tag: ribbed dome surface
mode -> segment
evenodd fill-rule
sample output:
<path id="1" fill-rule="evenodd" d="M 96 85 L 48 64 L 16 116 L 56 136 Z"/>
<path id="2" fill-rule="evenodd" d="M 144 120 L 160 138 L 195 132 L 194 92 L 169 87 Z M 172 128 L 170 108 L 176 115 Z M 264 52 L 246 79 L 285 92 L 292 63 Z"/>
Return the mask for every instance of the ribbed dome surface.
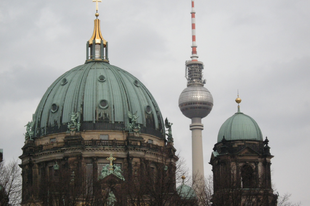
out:
<path id="1" fill-rule="evenodd" d="M 223 141 L 222 140 L 224 136 L 227 141 L 234 140 L 250 140 L 263 141 L 263 139 L 261 131 L 258 125 L 255 120 L 251 118 L 251 117 L 240 112 L 237 112 L 231 117 L 226 120 L 221 127 L 218 134 L 218 142 L 219 142 Z"/>
<path id="2" fill-rule="evenodd" d="M 127 72 L 117 67 L 105 62 L 98 62 L 94 61 L 76 67 L 70 70 L 58 78 L 47 90 L 38 106 L 34 116 L 34 137 L 44 136 L 43 135 L 67 131 L 67 125 L 71 119 L 71 115 L 75 113 L 79 113 L 81 126 L 81 131 L 90 130 L 126 130 L 129 124 L 128 111 L 137 116 L 136 122 L 141 124 L 141 132 L 163 137 L 163 119 L 156 101 L 146 87 L 136 78 Z"/>

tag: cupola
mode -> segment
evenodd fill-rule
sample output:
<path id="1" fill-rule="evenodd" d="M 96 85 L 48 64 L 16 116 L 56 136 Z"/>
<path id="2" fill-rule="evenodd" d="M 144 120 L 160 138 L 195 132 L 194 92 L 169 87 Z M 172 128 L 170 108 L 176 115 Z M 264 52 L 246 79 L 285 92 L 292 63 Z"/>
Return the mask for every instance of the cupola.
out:
<path id="1" fill-rule="evenodd" d="M 91 37 L 87 42 L 86 47 L 86 54 L 87 52 L 86 58 L 86 62 L 93 61 L 102 61 L 109 62 L 108 57 L 108 42 L 103 38 L 100 27 L 100 20 L 98 19 L 99 15 L 98 10 L 98 0 L 96 0 L 96 12 L 95 14 L 96 18 L 94 21 L 94 29 L 93 33 Z"/>
<path id="2" fill-rule="evenodd" d="M 238 104 L 238 111 L 224 122 L 221 127 L 218 134 L 218 142 L 221 142 L 225 137 L 225 140 L 229 141 L 234 140 L 248 140 L 263 141 L 263 138 L 262 133 L 258 125 L 254 119 L 240 111 L 240 106 L 241 100 L 239 97 L 235 100 Z"/>

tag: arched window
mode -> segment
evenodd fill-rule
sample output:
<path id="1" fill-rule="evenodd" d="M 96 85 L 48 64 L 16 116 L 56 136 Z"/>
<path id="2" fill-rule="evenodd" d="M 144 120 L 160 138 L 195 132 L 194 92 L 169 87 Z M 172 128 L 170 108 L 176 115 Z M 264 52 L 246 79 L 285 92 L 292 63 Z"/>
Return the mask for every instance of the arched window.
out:
<path id="1" fill-rule="evenodd" d="M 252 167 L 249 165 L 244 165 L 241 170 L 241 176 L 242 180 L 241 180 L 242 182 L 241 183 L 243 188 L 251 188 L 255 186 L 254 172 Z"/>

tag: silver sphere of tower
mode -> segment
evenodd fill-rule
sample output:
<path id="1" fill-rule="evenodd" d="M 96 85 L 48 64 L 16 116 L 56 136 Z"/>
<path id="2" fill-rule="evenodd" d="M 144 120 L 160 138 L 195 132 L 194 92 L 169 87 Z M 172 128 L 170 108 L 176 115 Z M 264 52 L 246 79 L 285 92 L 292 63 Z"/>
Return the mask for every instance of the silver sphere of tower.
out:
<path id="1" fill-rule="evenodd" d="M 188 87 L 183 90 L 179 98 L 179 107 L 183 114 L 190 119 L 195 118 L 204 118 L 209 114 L 212 109 L 213 105 L 213 98 L 209 90 L 204 87 L 204 80 L 202 79 L 202 75 L 203 63 L 198 61 L 190 61 L 186 63 L 187 71 L 187 77 L 186 77 L 188 81 L 187 85 Z"/>
<path id="2" fill-rule="evenodd" d="M 184 89 L 179 98 L 179 107 L 183 114 L 184 115 L 189 118 L 193 118 L 197 117 L 202 118 L 206 117 L 210 112 L 212 110 L 213 104 L 213 98 L 209 90 L 204 87 L 198 86 L 191 86 Z"/>

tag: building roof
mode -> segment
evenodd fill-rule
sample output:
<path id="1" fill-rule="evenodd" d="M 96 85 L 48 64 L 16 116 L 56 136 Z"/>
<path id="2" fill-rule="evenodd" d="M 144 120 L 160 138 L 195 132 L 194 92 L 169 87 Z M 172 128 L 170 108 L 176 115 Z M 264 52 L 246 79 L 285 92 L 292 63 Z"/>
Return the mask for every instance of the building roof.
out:
<path id="1" fill-rule="evenodd" d="M 225 140 L 229 141 L 234 140 L 250 140 L 263 141 L 263 138 L 262 133 L 258 125 L 254 119 L 247 115 L 239 111 L 225 121 L 222 125 L 219 131 L 218 136 L 218 142 L 221 142 L 225 136 Z"/>
<path id="2" fill-rule="evenodd" d="M 130 113 L 136 117 L 136 123 L 141 125 L 141 132 L 163 137 L 163 119 L 159 108 L 154 98 L 147 88 L 134 76 L 120 68 L 103 61 L 91 61 L 74 68 L 61 75 L 47 90 L 41 100 L 33 117 L 34 133 L 33 137 L 37 137 L 53 133 L 63 132 L 68 130 L 67 126 L 72 120 L 74 113 L 78 116 L 81 131 L 88 130 L 126 130 L 130 125 L 129 119 Z"/>
<path id="3" fill-rule="evenodd" d="M 197 197 L 195 191 L 189 186 L 185 184 L 184 185 L 184 181 L 178 188 L 177 186 L 177 192 L 183 200 L 184 199 L 196 199 Z"/>

